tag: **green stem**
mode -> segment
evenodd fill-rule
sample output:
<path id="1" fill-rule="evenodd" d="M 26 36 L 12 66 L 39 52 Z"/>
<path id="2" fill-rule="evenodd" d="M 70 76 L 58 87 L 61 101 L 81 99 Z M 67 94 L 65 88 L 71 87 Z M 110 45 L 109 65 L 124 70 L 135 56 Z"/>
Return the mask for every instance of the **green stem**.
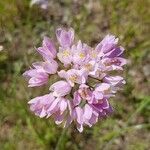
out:
<path id="1" fill-rule="evenodd" d="M 56 145 L 56 146 L 55 150 L 60 150 L 60 149 L 62 142 L 66 135 L 67 131 L 68 128 L 64 128 L 60 136 Z"/>
<path id="2" fill-rule="evenodd" d="M 101 80 L 97 78 L 90 76 L 87 77 L 94 79 L 95 80 L 97 80 L 101 82 Z"/>
<path id="3" fill-rule="evenodd" d="M 92 89 L 95 87 L 93 86 L 88 83 L 85 83 Z"/>

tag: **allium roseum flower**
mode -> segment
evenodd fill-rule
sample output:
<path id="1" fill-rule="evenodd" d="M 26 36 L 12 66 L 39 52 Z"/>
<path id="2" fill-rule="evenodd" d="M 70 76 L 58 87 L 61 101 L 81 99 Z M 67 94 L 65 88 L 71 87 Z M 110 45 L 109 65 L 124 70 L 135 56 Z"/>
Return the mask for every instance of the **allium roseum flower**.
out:
<path id="1" fill-rule="evenodd" d="M 56 124 L 64 123 L 64 128 L 68 126 L 74 121 L 77 127 L 80 132 L 84 131 L 82 127 L 86 125 L 90 127 L 100 120 L 100 119 L 105 118 L 111 114 L 113 110 L 109 102 L 110 98 L 115 96 L 116 92 L 125 84 L 125 80 L 120 76 L 116 75 L 112 75 L 112 71 L 117 71 L 122 71 L 126 61 L 122 56 L 124 48 L 118 45 L 118 38 L 112 35 L 107 35 L 94 49 L 86 44 L 81 42 L 80 40 L 76 42 L 74 39 L 74 31 L 72 28 L 67 30 L 60 28 L 56 30 L 56 36 L 58 41 L 59 47 L 56 48 L 55 45 L 51 39 L 47 37 L 44 37 L 41 47 L 37 48 L 37 52 L 42 56 L 43 60 L 32 64 L 33 67 L 26 71 L 23 75 L 29 79 L 29 87 L 41 86 L 48 83 L 48 80 L 50 80 L 52 74 L 56 76 L 58 80 L 50 86 L 49 90 L 50 90 L 49 94 L 37 97 L 29 101 L 30 108 L 37 116 L 49 118 L 51 115 L 54 119 Z"/>

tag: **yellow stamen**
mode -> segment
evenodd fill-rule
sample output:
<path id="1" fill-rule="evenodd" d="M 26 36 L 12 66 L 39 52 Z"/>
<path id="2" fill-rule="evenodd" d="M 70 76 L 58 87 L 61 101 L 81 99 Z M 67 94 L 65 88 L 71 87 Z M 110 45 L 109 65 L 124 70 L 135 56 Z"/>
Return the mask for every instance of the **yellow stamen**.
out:
<path id="1" fill-rule="evenodd" d="M 84 53 L 80 53 L 79 56 L 81 59 L 85 57 L 85 54 Z"/>
<path id="2" fill-rule="evenodd" d="M 91 58 L 96 58 L 97 56 L 96 52 L 92 51 L 91 56 L 93 57 Z"/>
<path id="3" fill-rule="evenodd" d="M 76 82 L 77 80 L 77 75 L 71 75 L 69 78 L 69 80 L 73 81 L 71 82 Z"/>
<path id="4" fill-rule="evenodd" d="M 67 50 L 66 50 L 62 52 L 63 54 L 63 56 L 68 57 L 70 54 L 71 53 Z"/>

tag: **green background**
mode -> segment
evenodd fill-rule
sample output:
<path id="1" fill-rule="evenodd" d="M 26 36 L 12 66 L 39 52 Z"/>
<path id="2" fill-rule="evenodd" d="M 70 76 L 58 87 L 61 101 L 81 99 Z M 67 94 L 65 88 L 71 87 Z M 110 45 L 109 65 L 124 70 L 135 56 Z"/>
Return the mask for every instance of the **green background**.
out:
<path id="1" fill-rule="evenodd" d="M 0 44 L 5 48 L 0 53 L 0 150 L 49 150 L 57 148 L 61 150 L 112 150 L 146 150 L 150 149 L 150 112 L 150 89 L 149 85 L 150 77 L 150 40 L 149 36 L 150 32 L 149 28 L 150 26 L 150 0 L 78 0 L 74 1 L 70 0 L 51 0 L 48 10 L 43 10 L 36 6 L 29 8 L 29 0 L 0 0 Z M 39 95 L 43 95 L 48 92 L 48 87 L 32 88 L 27 88 L 27 83 L 22 76 L 23 72 L 28 69 L 32 62 L 41 59 L 34 48 L 39 46 L 44 35 L 54 37 L 56 28 L 61 26 L 66 27 L 72 27 L 75 29 L 77 38 L 93 46 L 101 40 L 108 33 L 114 34 L 120 38 L 120 44 L 126 48 L 125 56 L 128 60 L 128 64 L 123 74 L 127 82 L 123 90 L 118 93 L 116 97 L 110 100 L 115 110 L 114 114 L 110 117 L 101 121 L 91 128 L 85 127 L 84 132 L 79 134 L 74 125 L 70 126 L 66 134 L 61 140 L 58 146 L 58 141 L 63 130 L 61 126 L 55 125 L 51 119 L 41 119 L 33 115 L 30 111 L 27 102 L 32 98 Z"/>

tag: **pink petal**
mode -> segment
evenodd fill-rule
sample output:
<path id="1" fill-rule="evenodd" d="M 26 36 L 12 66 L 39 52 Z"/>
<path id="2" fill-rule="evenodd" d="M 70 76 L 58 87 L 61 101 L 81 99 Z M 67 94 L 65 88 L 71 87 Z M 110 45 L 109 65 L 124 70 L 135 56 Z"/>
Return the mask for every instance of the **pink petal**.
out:
<path id="1" fill-rule="evenodd" d="M 98 91 L 104 91 L 109 89 L 110 87 L 110 85 L 106 83 L 102 83 L 98 85 L 95 90 Z"/>
<path id="2" fill-rule="evenodd" d="M 71 27 L 69 30 L 69 31 L 64 30 L 60 28 L 56 30 L 56 33 L 57 39 L 62 47 L 66 48 L 71 46 L 72 43 L 74 39 L 74 31 Z"/>
<path id="3" fill-rule="evenodd" d="M 55 99 L 51 105 L 48 110 L 48 112 L 52 112 L 50 111 L 54 112 L 57 107 L 57 105 L 59 101 L 59 99 Z"/>
<path id="4" fill-rule="evenodd" d="M 46 116 L 47 114 L 45 109 L 43 108 L 41 112 L 39 117 L 42 118 Z"/>
<path id="5" fill-rule="evenodd" d="M 83 124 L 83 111 L 80 107 L 76 107 L 75 110 L 77 117 L 77 121 L 79 124 Z"/>
<path id="6" fill-rule="evenodd" d="M 43 44 L 43 48 L 45 48 L 50 52 L 47 54 L 51 55 L 51 58 L 55 58 L 56 57 L 56 53 L 57 53 L 54 45 L 51 39 L 45 36 L 43 42 L 42 46 Z"/>
<path id="7" fill-rule="evenodd" d="M 86 119 L 90 119 L 92 115 L 92 107 L 90 107 L 87 103 L 84 107 L 84 116 Z"/>
<path id="8" fill-rule="evenodd" d="M 83 125 L 81 124 L 77 124 L 77 128 L 80 133 L 83 132 Z"/>
<path id="9" fill-rule="evenodd" d="M 57 71 L 58 65 L 56 61 L 52 60 L 50 61 L 44 62 L 43 67 L 43 68 L 47 73 L 51 74 L 55 74 Z"/>
<path id="10" fill-rule="evenodd" d="M 75 105 L 75 106 L 80 104 L 81 100 L 81 98 L 78 92 L 74 92 L 73 104 Z"/>
<path id="11" fill-rule="evenodd" d="M 52 86 L 51 84 L 50 90 L 53 91 L 54 96 L 58 97 L 63 96 L 64 96 L 70 93 L 71 89 L 71 87 L 68 82 L 62 80 L 60 81 L 55 82 Z"/>
<path id="12" fill-rule="evenodd" d="M 61 114 L 65 111 L 67 107 L 67 103 L 65 99 L 61 99 L 60 106 L 60 110 Z"/>
<path id="13" fill-rule="evenodd" d="M 55 123 L 58 125 L 62 123 L 64 118 L 64 115 L 62 114 L 63 115 L 57 114 L 55 116 Z"/>

